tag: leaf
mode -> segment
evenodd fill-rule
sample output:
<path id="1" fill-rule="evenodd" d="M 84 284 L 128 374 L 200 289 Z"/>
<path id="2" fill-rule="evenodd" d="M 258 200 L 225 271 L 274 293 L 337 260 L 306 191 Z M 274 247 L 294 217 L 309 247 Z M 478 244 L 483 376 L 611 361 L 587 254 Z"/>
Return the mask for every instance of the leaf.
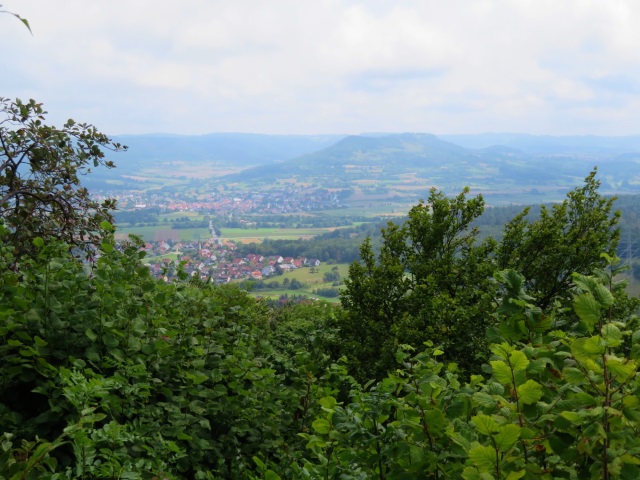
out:
<path id="1" fill-rule="evenodd" d="M 328 420 L 321 418 L 313 421 L 312 426 L 313 429 L 317 432 L 321 434 L 327 434 L 329 433 L 331 429 L 331 425 Z"/>
<path id="2" fill-rule="evenodd" d="M 490 416 L 486 415 L 478 415 L 471 418 L 476 427 L 479 433 L 486 435 L 490 435 L 498 431 L 498 425 L 496 421 Z"/>
<path id="3" fill-rule="evenodd" d="M 517 391 L 519 400 L 524 404 L 533 404 L 537 402 L 541 398 L 543 393 L 541 385 L 534 381 L 530 379 L 523 384 L 517 387 Z"/>
<path id="4" fill-rule="evenodd" d="M 601 341 L 601 337 L 593 336 L 595 337 L 583 338 L 579 338 L 573 341 L 571 345 L 571 351 L 574 357 L 581 362 L 585 363 L 590 360 L 598 358 L 604 353 L 605 348 Z"/>
<path id="5" fill-rule="evenodd" d="M 515 351 L 510 354 L 509 359 L 511 366 L 514 371 L 525 370 L 529 364 L 529 360 L 523 352 L 519 351 Z"/>
<path id="6" fill-rule="evenodd" d="M 597 284 L 593 292 L 595 298 L 600 304 L 603 308 L 607 308 L 611 306 L 614 302 L 614 298 L 612 294 L 608 288 L 601 284 Z"/>
<path id="7" fill-rule="evenodd" d="M 35 238 L 34 238 L 32 242 L 33 242 L 34 246 L 37 246 L 35 247 L 40 248 L 44 247 L 44 241 L 41 237 L 37 237 Z"/>
<path id="8" fill-rule="evenodd" d="M 600 318 L 600 306 L 592 294 L 587 292 L 575 296 L 573 304 L 574 305 L 574 309 L 579 318 L 585 323 L 590 331 L 592 330 Z"/>
<path id="9" fill-rule="evenodd" d="M 585 375 L 579 369 L 571 367 L 565 367 L 563 370 L 563 375 L 566 381 L 570 383 L 570 384 L 579 385 L 583 384 L 586 380 Z"/>
<path id="10" fill-rule="evenodd" d="M 561 411 L 561 416 L 572 423 L 576 424 L 577 423 L 582 423 L 583 419 L 583 415 L 580 414 L 576 412 L 570 411 L 563 411 L 562 413 Z"/>
<path id="11" fill-rule="evenodd" d="M 625 382 L 635 375 L 637 367 L 637 364 L 633 361 L 621 361 L 621 359 L 615 358 L 609 358 L 606 360 L 606 364 L 610 372 L 617 377 L 617 381 L 621 382 Z"/>
<path id="12" fill-rule="evenodd" d="M 581 274 L 575 273 L 572 275 L 574 284 L 579 288 L 585 292 L 592 292 L 596 288 L 598 284 L 596 279 L 590 276 L 583 275 Z"/>
<path id="13" fill-rule="evenodd" d="M 447 421 L 443 414 L 440 410 L 434 409 L 426 412 L 424 416 L 424 420 L 430 432 L 436 435 L 442 435 L 447 425 Z"/>
<path id="14" fill-rule="evenodd" d="M 111 253 L 112 253 L 114 248 L 112 244 L 107 241 L 105 241 L 101 243 L 101 250 L 108 254 Z"/>
<path id="15" fill-rule="evenodd" d="M 473 464 L 475 466 L 480 470 L 490 471 L 494 469 L 496 464 L 496 452 L 493 448 L 485 446 L 479 446 L 472 448 L 469 452 L 469 458 Z"/>
<path id="16" fill-rule="evenodd" d="M 612 347 L 616 347 L 622 344 L 623 335 L 619 328 L 615 325 L 608 323 L 602 327 L 602 336 L 606 342 L 607 346 Z"/>
<path id="17" fill-rule="evenodd" d="M 502 452 L 506 452 L 510 450 L 520 437 L 521 429 L 518 425 L 510 424 L 499 428 L 498 433 L 494 434 L 493 437 L 497 448 Z"/>
<path id="18" fill-rule="evenodd" d="M 503 361 L 499 360 L 497 361 L 492 361 L 490 362 L 492 369 L 494 378 L 500 383 L 504 385 L 512 385 L 512 375 L 511 370 L 507 364 Z"/>
<path id="19" fill-rule="evenodd" d="M 491 395 L 484 392 L 475 392 L 472 397 L 472 402 L 477 406 L 484 408 L 493 408 L 496 406 L 496 402 Z"/>
<path id="20" fill-rule="evenodd" d="M 89 328 L 85 330 L 85 335 L 92 341 L 96 341 L 97 337 L 97 333 L 92 329 Z"/>
<path id="21" fill-rule="evenodd" d="M 274 471 L 269 469 L 269 470 L 266 471 L 264 476 L 264 480 L 281 480 L 281 477 L 274 472 Z"/>
<path id="22" fill-rule="evenodd" d="M 521 470 L 519 471 L 511 472 L 506 476 L 506 480 L 517 480 L 525 476 L 526 472 L 525 470 Z"/>

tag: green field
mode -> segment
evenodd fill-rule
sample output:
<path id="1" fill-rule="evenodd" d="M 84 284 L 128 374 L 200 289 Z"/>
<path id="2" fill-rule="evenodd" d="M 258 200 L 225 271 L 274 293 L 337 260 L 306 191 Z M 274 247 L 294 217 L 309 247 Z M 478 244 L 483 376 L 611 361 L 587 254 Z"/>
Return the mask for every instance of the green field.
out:
<path id="1" fill-rule="evenodd" d="M 324 272 L 332 272 L 333 267 L 338 267 L 338 272 L 342 281 L 348 274 L 349 264 L 322 264 L 312 272 L 311 268 L 302 268 L 288 272 L 280 276 L 265 279 L 265 284 L 274 281 L 283 282 L 285 278 L 291 280 L 296 279 L 304 285 L 298 289 L 288 289 L 283 287 L 276 289 L 264 289 L 251 291 L 250 294 L 255 297 L 271 298 L 276 299 L 285 294 L 292 295 L 302 295 L 315 298 L 333 303 L 339 303 L 339 297 L 327 298 L 312 292 L 314 289 L 323 288 L 336 288 L 343 289 L 342 284 L 338 287 L 334 287 L 331 282 L 324 282 Z"/>

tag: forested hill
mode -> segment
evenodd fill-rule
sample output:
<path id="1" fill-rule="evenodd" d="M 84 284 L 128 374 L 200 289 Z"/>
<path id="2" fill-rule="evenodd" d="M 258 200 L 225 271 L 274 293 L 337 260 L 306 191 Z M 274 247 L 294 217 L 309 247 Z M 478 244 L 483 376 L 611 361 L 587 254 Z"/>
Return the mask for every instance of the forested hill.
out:
<path id="1" fill-rule="evenodd" d="M 473 144 L 483 148 L 468 148 L 429 134 L 393 134 L 384 136 L 350 136 L 324 149 L 273 165 L 256 167 L 225 177 L 225 181 L 261 182 L 293 177 L 301 181 L 323 181 L 329 185 L 344 184 L 355 181 L 379 182 L 386 185 L 403 182 L 409 174 L 415 179 L 429 185 L 435 185 L 444 190 L 456 191 L 467 184 L 479 191 L 502 191 L 517 188 L 553 188 L 574 186 L 597 164 L 603 180 L 603 189 L 609 192 L 636 192 L 640 187 L 638 168 L 640 143 L 633 141 L 636 137 L 618 139 L 613 137 L 602 138 L 599 144 L 590 137 L 559 137 L 552 141 L 545 137 L 515 136 L 512 145 L 487 145 L 491 141 L 509 140 L 508 136 L 463 137 L 453 136 L 445 137 L 466 145 Z"/>

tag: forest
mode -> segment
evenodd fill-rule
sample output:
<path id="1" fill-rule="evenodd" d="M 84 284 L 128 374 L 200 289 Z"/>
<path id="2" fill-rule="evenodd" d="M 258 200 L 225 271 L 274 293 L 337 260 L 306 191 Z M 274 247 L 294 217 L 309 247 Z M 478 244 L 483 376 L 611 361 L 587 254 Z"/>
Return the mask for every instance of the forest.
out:
<path id="1" fill-rule="evenodd" d="M 94 202 L 79 181 L 89 168 L 109 168 L 103 151 L 123 149 L 92 126 L 69 121 L 61 128 L 48 126 L 42 104 L 1 99 L 0 144 L 0 479 L 299 479 L 475 479 L 640 478 L 640 408 L 638 299 L 629 296 L 618 276 L 619 215 L 611 197 L 602 196 L 596 168 L 560 203 L 541 207 L 534 217 L 526 208 L 505 224 L 499 237 L 480 238 L 474 223 L 485 210 L 484 200 L 464 189 L 453 198 L 433 188 L 428 198 L 413 207 L 404 222 L 385 225 L 376 249 L 366 239 L 350 268 L 339 308 L 318 301 L 279 305 L 251 298 L 238 285 L 211 285 L 178 272 L 175 283 L 151 278 L 139 241 L 118 242 L 114 235 L 112 204 Z"/>

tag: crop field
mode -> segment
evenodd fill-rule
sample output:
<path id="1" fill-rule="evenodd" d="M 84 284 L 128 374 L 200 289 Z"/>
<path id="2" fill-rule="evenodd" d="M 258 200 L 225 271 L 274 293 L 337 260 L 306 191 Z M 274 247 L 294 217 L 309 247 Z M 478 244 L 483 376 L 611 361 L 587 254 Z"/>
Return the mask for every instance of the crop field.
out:
<path id="1" fill-rule="evenodd" d="M 240 241 L 247 238 L 254 239 L 261 241 L 267 238 L 272 239 L 289 239 L 308 238 L 334 230 L 333 228 L 258 228 L 254 229 L 234 228 L 221 228 L 221 237 L 227 240 L 236 240 Z"/>
<path id="2" fill-rule="evenodd" d="M 339 297 L 326 298 L 312 291 L 319 288 L 334 288 L 343 289 L 342 280 L 348 276 L 349 264 L 344 263 L 342 264 L 323 264 L 313 270 L 310 268 L 303 268 L 291 271 L 279 276 L 265 279 L 265 283 L 276 281 L 282 284 L 285 279 L 291 281 L 295 279 L 302 283 L 302 287 L 298 289 L 288 289 L 284 286 L 276 289 L 265 289 L 250 291 L 250 294 L 255 297 L 271 298 L 276 299 L 285 294 L 292 295 L 304 295 L 311 298 L 315 298 L 332 303 L 339 303 Z M 340 277 L 340 286 L 337 287 L 333 286 L 333 282 L 324 282 L 324 274 L 328 272 L 333 272 L 336 266 Z"/>
<path id="3" fill-rule="evenodd" d="M 197 228 L 175 229 L 161 225 L 154 226 L 134 227 L 125 227 L 117 229 L 117 238 L 126 238 L 129 234 L 138 235 L 146 241 L 160 241 L 164 240 L 183 241 L 191 241 L 204 240 L 209 238 L 210 234 L 207 228 Z"/>

